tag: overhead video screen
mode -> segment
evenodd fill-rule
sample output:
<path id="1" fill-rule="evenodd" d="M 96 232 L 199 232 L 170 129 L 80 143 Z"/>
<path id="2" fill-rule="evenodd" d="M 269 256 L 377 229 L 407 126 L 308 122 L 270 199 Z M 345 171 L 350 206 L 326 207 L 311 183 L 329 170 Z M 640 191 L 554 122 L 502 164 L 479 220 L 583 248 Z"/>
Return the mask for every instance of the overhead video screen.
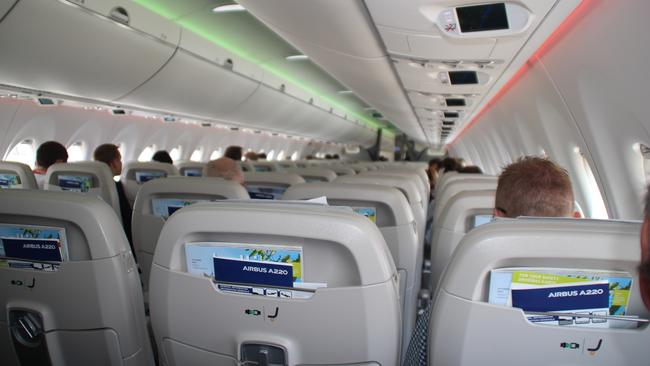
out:
<path id="1" fill-rule="evenodd" d="M 78 192 L 88 192 L 93 186 L 93 180 L 92 176 L 86 175 L 58 175 L 58 185 L 61 189 L 65 191 Z"/>
<path id="2" fill-rule="evenodd" d="M 466 104 L 466 103 L 465 99 L 461 98 L 447 98 L 446 101 L 446 105 L 449 106 L 465 106 Z"/>
<path id="3" fill-rule="evenodd" d="M 478 77 L 476 71 L 448 71 L 450 83 L 453 85 L 461 85 L 478 84 Z"/>
<path id="4" fill-rule="evenodd" d="M 461 32 L 464 33 L 488 31 L 509 29 L 509 25 L 505 5 L 504 3 L 496 3 L 492 4 L 487 4 L 461 7 L 457 7 L 456 10 Z"/>
<path id="5" fill-rule="evenodd" d="M 136 171 L 135 174 L 136 182 L 140 183 L 144 183 L 151 180 L 160 178 L 164 178 L 167 176 L 166 172 L 162 171 Z"/>

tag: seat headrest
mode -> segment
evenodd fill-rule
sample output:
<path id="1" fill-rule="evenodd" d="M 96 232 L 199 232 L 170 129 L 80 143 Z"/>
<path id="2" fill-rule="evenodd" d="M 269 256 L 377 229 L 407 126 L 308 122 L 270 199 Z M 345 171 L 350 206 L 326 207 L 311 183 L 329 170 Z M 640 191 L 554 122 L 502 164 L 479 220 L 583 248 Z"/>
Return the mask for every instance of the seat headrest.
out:
<path id="1" fill-rule="evenodd" d="M 413 213 L 404 195 L 395 188 L 386 186 L 367 184 L 335 183 L 311 183 L 307 184 L 299 184 L 291 186 L 285 193 L 282 199 L 289 200 L 293 200 L 308 199 L 325 196 L 330 200 L 360 201 L 381 204 L 385 205 L 391 210 L 395 220 L 395 226 L 411 224 L 414 220 Z"/>
<path id="2" fill-rule="evenodd" d="M 245 172 L 244 177 L 245 183 L 273 183 L 289 185 L 294 184 L 301 183 L 305 183 L 305 181 L 302 177 L 297 174 L 284 173 L 276 172 Z"/>
<path id="3" fill-rule="evenodd" d="M 103 201 L 96 197 L 83 195 L 76 195 L 58 191 L 24 190 L 0 190 L 0 215 L 9 218 L 19 216 L 33 218 L 38 221 L 36 224 L 47 222 L 67 223 L 80 229 L 89 245 L 91 259 L 97 259 L 113 257 L 130 249 L 122 227 L 114 211 Z M 114 240 L 114 238 L 122 238 L 122 240 Z M 113 242 L 107 246 L 105 242 Z"/>
<path id="4" fill-rule="evenodd" d="M 38 185 L 35 177 L 30 167 L 26 164 L 8 161 L 0 161 L 0 175 L 5 175 L 6 183 L 8 185 L 16 184 L 15 188 L 32 189 L 38 189 Z M 18 181 L 13 177 L 18 176 Z"/>

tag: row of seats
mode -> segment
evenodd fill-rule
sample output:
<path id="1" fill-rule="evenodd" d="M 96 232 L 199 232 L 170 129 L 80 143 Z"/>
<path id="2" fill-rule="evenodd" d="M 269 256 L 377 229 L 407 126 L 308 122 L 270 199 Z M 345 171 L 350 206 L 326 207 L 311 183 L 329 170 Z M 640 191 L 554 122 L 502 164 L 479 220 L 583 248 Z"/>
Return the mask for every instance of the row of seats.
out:
<path id="1" fill-rule="evenodd" d="M 239 364 L 266 361 L 279 364 L 366 364 L 395 365 L 399 363 L 400 336 L 400 270 L 377 213 L 377 225 L 344 208 L 276 201 L 243 201 L 201 202 L 175 212 L 165 223 L 154 251 L 149 290 L 149 300 L 153 333 L 162 362 L 169 365 Z M 622 329 L 536 326 L 528 322 L 521 310 L 487 303 L 487 290 L 490 270 L 506 267 L 561 267 L 627 271 L 634 276 L 627 312 L 645 318 L 649 315 L 641 303 L 635 269 L 638 262 L 638 223 L 590 220 L 528 218 L 501 220 L 472 230 L 458 245 L 442 277 L 429 324 L 429 365 L 523 364 L 540 365 L 559 364 L 646 365 L 642 347 L 650 341 L 649 327 Z M 7 290 L 0 292 L 0 303 L 5 310 L 0 317 L 0 348 L 4 364 L 13 365 L 46 352 L 54 363 L 151 365 L 154 361 L 149 347 L 137 270 L 120 224 L 110 207 L 94 197 L 57 192 L 0 190 L 0 224 L 64 228 L 69 258 L 53 272 L 0 267 L 0 276 Z M 225 290 L 209 278 L 189 273 L 185 246 L 200 243 L 301 247 L 302 281 L 322 284 L 309 297 L 298 299 L 234 293 Z M 311 186 L 321 185 L 326 190 L 337 183 L 291 186 L 286 198 L 310 197 Z M 25 324 L 35 324 L 32 338 L 25 330 Z M 393 197 L 408 209 L 399 193 Z M 157 183 L 151 181 L 142 191 Z"/>
<path id="2" fill-rule="evenodd" d="M 407 197 L 417 201 L 417 213 L 423 216 L 421 198 L 418 188 L 413 182 L 422 182 L 420 176 L 411 169 L 400 169 L 405 176 L 412 174 L 411 181 L 388 175 L 385 182 L 377 176 L 372 177 L 358 176 L 359 181 L 351 180 L 359 186 L 351 184 L 318 187 L 318 184 L 307 184 L 301 192 L 311 196 L 327 195 L 331 201 L 344 200 L 341 204 L 365 207 L 375 207 L 377 222 L 389 244 L 389 248 L 399 269 L 400 308 L 404 314 L 404 344 L 405 348 L 416 318 L 422 256 L 421 235 L 416 234 L 424 228 L 414 221 L 413 216 Z M 149 274 L 156 241 L 166 219 L 153 212 L 152 200 L 168 198 L 196 201 L 221 199 L 225 198 L 234 199 L 248 198 L 247 192 L 240 186 L 234 183 L 215 179 L 201 179 L 177 177 L 170 177 L 166 179 L 156 179 L 136 186 L 139 192 L 135 201 L 133 220 L 133 237 L 136 255 L 140 263 L 145 291 L 149 280 Z M 246 173 L 246 181 L 253 185 L 276 185 L 283 191 L 290 186 L 305 182 L 300 176 L 290 173 Z M 138 163 L 127 166 L 125 175 L 126 179 L 125 186 L 132 186 L 137 180 L 139 171 L 149 174 L 157 169 L 168 168 L 169 164 L 151 163 Z M 51 168 L 51 172 L 62 172 L 71 175 L 79 173 L 77 163 L 55 165 Z M 107 183 L 99 185 L 105 187 L 113 186 L 98 174 L 93 176 L 93 181 Z M 293 197 L 290 189 L 284 196 L 303 199 L 312 197 Z M 312 169 L 305 169 L 307 173 L 312 174 Z M 371 187 L 360 183 L 372 183 Z M 399 188 L 391 188 L 392 184 Z M 57 180 L 52 178 L 47 181 Z"/>

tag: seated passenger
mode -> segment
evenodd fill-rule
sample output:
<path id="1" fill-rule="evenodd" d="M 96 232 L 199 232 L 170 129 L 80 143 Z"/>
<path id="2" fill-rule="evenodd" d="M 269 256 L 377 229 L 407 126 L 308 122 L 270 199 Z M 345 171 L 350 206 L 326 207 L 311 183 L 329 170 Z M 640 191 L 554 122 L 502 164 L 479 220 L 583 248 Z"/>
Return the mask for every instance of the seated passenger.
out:
<path id="1" fill-rule="evenodd" d="M 251 151 L 250 151 L 246 153 L 245 156 L 246 161 L 256 161 L 258 160 L 258 156 L 255 152 Z"/>
<path id="2" fill-rule="evenodd" d="M 644 213 L 644 219 L 640 234 L 641 256 L 641 263 L 639 267 L 639 285 L 642 299 L 647 309 L 650 310 L 650 190 L 646 195 Z"/>
<path id="3" fill-rule="evenodd" d="M 438 178 L 438 172 L 441 160 L 437 158 L 434 158 L 429 161 L 428 166 L 428 170 L 427 168 L 426 172 L 429 179 L 431 196 L 433 193 L 435 189 L 436 182 Z"/>
<path id="4" fill-rule="evenodd" d="M 267 156 L 266 153 L 260 152 L 262 153 L 257 154 L 258 159 L 261 160 L 267 160 Z"/>
<path id="5" fill-rule="evenodd" d="M 227 147 L 224 153 L 223 157 L 233 159 L 231 160 L 237 161 L 241 161 L 243 152 L 242 151 L 242 147 L 233 145 Z"/>
<path id="6" fill-rule="evenodd" d="M 498 179 L 495 201 L 494 216 L 514 218 L 521 216 L 566 217 L 580 217 L 579 213 L 574 210 L 574 199 L 572 185 L 567 171 L 548 159 L 538 157 L 526 156 L 505 167 Z"/>
<path id="7" fill-rule="evenodd" d="M 173 161 L 169 153 L 165 150 L 158 150 L 160 151 L 156 151 L 152 157 L 152 161 L 164 163 L 173 164 Z"/>
<path id="8" fill-rule="evenodd" d="M 49 167 L 56 163 L 66 163 L 68 159 L 68 154 L 66 148 L 61 144 L 55 141 L 47 141 L 40 145 L 36 153 L 36 167 L 33 171 L 38 184 L 39 188 L 43 189 L 45 181 L 45 176 Z"/>
<path id="9" fill-rule="evenodd" d="M 103 162 L 108 165 L 111 171 L 114 176 L 120 176 L 122 169 L 122 157 L 117 145 L 112 144 L 102 144 L 96 148 L 93 154 L 93 160 Z M 118 181 L 115 182 L 119 200 L 120 209 L 122 224 L 128 240 L 131 245 L 132 252 L 135 258 L 135 251 L 133 247 L 132 240 L 131 226 L 132 218 L 132 210 L 126 196 L 122 183 Z"/>
<path id="10" fill-rule="evenodd" d="M 443 170 L 441 171 L 444 172 L 458 171 L 461 167 L 457 159 L 451 157 L 447 157 L 442 160 L 439 165 L 439 170 Z"/>
<path id="11" fill-rule="evenodd" d="M 206 165 L 203 170 L 203 177 L 216 177 L 234 181 L 242 185 L 244 184 L 244 176 L 240 166 L 235 160 L 228 158 L 224 157 L 215 160 L 209 161 Z"/>

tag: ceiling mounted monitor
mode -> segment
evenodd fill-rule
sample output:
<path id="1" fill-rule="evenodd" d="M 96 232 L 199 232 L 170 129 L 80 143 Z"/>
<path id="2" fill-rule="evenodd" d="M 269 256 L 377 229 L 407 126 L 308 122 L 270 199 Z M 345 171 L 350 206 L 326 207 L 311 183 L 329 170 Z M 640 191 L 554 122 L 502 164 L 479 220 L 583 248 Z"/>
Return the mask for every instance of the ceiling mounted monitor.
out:
<path id="1" fill-rule="evenodd" d="M 479 82 L 477 74 L 475 71 L 448 71 L 449 79 L 451 85 L 459 85 L 478 84 Z"/>
<path id="2" fill-rule="evenodd" d="M 466 100 L 463 98 L 446 98 L 446 105 L 451 107 L 452 106 L 466 106 Z"/>
<path id="3" fill-rule="evenodd" d="M 457 118 L 459 117 L 459 113 L 457 112 L 443 112 L 444 116 L 444 118 Z"/>
<path id="4" fill-rule="evenodd" d="M 431 19 L 435 19 L 435 23 L 444 34 L 451 37 L 460 38 L 481 38 L 488 37 L 509 36 L 524 32 L 531 26 L 531 14 L 529 10 L 520 4 L 513 2 L 496 2 L 491 3 L 468 5 L 443 9 L 442 11 L 438 10 L 435 15 L 424 11 L 423 14 Z"/>
<path id="5" fill-rule="evenodd" d="M 453 121 L 448 121 L 444 120 L 446 121 L 442 121 L 443 126 L 452 126 L 456 123 Z"/>
<path id="6" fill-rule="evenodd" d="M 477 32 L 509 29 L 508 16 L 507 18 L 506 8 L 504 3 L 496 3 L 492 4 L 486 4 L 470 6 L 457 7 L 456 10 L 461 33 Z"/>

